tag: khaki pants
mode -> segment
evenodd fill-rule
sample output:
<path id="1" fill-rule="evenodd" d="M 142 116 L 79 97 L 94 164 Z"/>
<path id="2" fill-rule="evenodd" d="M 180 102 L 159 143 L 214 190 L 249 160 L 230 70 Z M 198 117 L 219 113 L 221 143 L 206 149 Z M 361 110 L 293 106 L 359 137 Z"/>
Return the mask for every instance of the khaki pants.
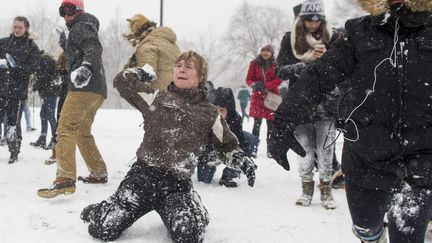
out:
<path id="1" fill-rule="evenodd" d="M 77 145 L 83 158 L 86 164 L 91 176 L 99 177 L 107 175 L 106 165 L 102 158 L 91 133 L 91 128 L 97 111 L 101 106 L 104 100 L 103 96 L 90 92 L 70 92 L 67 96 L 61 112 L 59 123 L 57 130 L 56 158 L 58 162 L 57 177 L 55 182 L 60 183 L 67 179 L 71 179 L 76 180 L 76 147 Z"/>

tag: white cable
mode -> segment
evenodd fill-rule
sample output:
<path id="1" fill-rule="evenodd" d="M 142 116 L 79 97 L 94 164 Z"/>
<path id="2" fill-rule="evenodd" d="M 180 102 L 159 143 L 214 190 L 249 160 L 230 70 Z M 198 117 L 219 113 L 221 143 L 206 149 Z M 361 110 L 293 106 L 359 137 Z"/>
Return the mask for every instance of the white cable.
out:
<path id="1" fill-rule="evenodd" d="M 344 122 L 346 125 L 349 121 L 350 122 L 354 125 L 356 133 L 356 139 L 352 139 L 346 138 L 344 135 L 344 139 L 351 142 L 355 142 L 359 140 L 359 132 L 358 127 L 354 120 L 351 119 L 352 115 L 366 102 L 369 96 L 375 92 L 375 88 L 377 81 L 377 70 L 384 62 L 389 61 L 393 68 L 396 68 L 397 64 L 397 44 L 399 40 L 398 32 L 400 27 L 399 22 L 399 18 L 398 18 L 395 23 L 394 41 L 394 45 L 391 52 L 389 57 L 382 60 L 379 64 L 375 66 L 374 71 L 374 81 L 372 86 L 372 90 L 367 90 L 366 95 L 362 102 L 354 108 Z M 340 133 L 338 135 L 342 132 L 346 132 L 346 130 L 338 128 L 334 130 Z M 334 132 L 332 131 L 328 131 L 328 135 L 330 135 L 330 132 Z"/>

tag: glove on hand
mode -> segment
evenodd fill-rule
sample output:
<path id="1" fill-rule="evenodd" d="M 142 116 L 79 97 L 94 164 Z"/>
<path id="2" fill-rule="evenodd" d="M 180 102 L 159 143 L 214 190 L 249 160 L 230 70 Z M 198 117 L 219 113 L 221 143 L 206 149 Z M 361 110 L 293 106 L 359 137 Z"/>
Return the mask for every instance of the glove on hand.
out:
<path id="1" fill-rule="evenodd" d="M 126 73 L 133 73 L 137 75 L 139 80 L 142 82 L 146 83 L 147 82 L 152 82 L 156 80 L 157 78 L 157 76 L 153 69 L 149 64 L 146 64 L 142 67 L 138 67 L 128 68 L 124 74 L 124 78 Z"/>
<path id="2" fill-rule="evenodd" d="M 91 65 L 87 63 L 83 63 L 83 64 L 72 72 L 70 76 L 71 78 L 71 80 L 75 87 L 80 89 L 88 85 L 92 76 L 91 67 Z"/>
<path id="3" fill-rule="evenodd" d="M 15 60 L 10 54 L 6 53 L 6 58 L 2 59 L 0 59 L 0 69 L 5 69 L 14 68 L 16 67 L 16 63 Z"/>
<path id="4" fill-rule="evenodd" d="M 231 164 L 232 162 L 232 165 L 240 169 L 246 176 L 248 181 L 248 185 L 252 187 L 254 186 L 255 178 L 256 180 L 255 172 L 257 168 L 257 167 L 253 160 L 249 157 L 243 152 L 237 152 L 233 154 Z"/>
<path id="5" fill-rule="evenodd" d="M 286 170 L 289 171 L 290 167 L 289 162 L 287 158 L 287 153 L 290 148 L 297 154 L 303 157 L 307 154 L 306 153 L 303 148 L 298 142 L 294 136 L 293 130 L 288 128 L 284 131 L 280 129 L 275 128 L 271 134 L 269 138 L 269 147 L 268 145 L 269 152 L 272 156 L 274 160 Z"/>
<path id="6" fill-rule="evenodd" d="M 261 81 L 257 81 L 259 82 L 255 82 L 253 86 L 252 85 L 253 92 L 259 92 L 263 91 L 265 87 L 264 88 L 264 83 Z"/>

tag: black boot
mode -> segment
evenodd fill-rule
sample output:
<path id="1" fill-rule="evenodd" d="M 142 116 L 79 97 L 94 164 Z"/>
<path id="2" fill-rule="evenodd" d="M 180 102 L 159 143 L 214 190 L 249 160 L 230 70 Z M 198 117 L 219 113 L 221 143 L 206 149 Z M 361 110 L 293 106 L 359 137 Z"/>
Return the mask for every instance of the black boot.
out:
<path id="1" fill-rule="evenodd" d="M 20 152 L 11 152 L 11 153 L 8 163 L 10 164 L 15 163 L 18 159 L 18 153 Z"/>
<path id="2" fill-rule="evenodd" d="M 81 213 L 80 216 L 81 219 L 86 222 L 90 222 L 91 217 L 91 213 L 100 205 L 96 203 L 97 204 L 91 204 L 84 208 Z"/>
<path id="3" fill-rule="evenodd" d="M 31 144 L 29 145 L 40 148 L 44 148 L 46 145 L 46 135 L 41 135 L 37 140 L 37 141 L 29 143 Z"/>
<path id="4" fill-rule="evenodd" d="M 44 149 L 49 150 L 51 150 L 54 146 L 56 143 L 56 141 L 54 137 L 51 138 L 53 139 L 51 139 L 49 144 L 48 145 L 44 147 Z"/>

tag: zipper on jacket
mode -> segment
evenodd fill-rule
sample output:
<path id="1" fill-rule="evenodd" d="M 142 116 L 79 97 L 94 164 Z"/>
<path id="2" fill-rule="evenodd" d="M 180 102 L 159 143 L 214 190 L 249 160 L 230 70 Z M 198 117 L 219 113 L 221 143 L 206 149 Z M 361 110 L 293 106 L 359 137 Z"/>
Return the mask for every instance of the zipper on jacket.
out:
<path id="1" fill-rule="evenodd" d="M 406 90 L 406 70 L 407 60 L 406 62 L 407 55 L 405 55 L 405 47 L 407 43 L 407 40 L 399 42 L 399 52 L 397 66 L 398 70 L 399 92 L 399 111 L 397 123 L 397 136 L 399 139 L 402 146 L 406 146 L 407 144 L 403 136 L 404 121 L 403 117 L 404 109 L 404 98 Z"/>

